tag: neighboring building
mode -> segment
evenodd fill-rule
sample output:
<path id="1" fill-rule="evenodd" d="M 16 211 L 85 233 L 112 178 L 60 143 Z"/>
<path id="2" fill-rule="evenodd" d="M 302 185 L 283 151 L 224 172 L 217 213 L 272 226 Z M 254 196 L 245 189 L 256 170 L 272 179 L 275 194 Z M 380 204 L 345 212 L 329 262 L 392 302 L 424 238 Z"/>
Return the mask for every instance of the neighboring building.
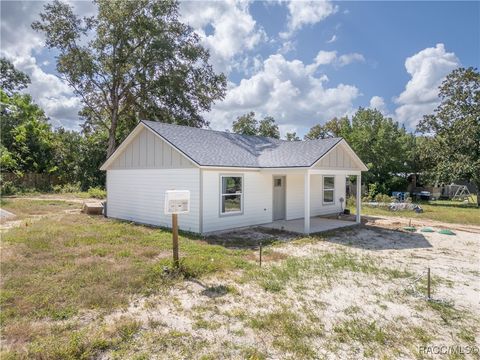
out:
<path id="1" fill-rule="evenodd" d="M 303 219 L 303 233 L 310 233 L 310 217 L 339 213 L 345 205 L 345 186 L 346 177 L 353 175 L 359 180 L 367 168 L 346 142 L 340 138 L 300 141 L 289 141 L 181 126 L 143 120 L 138 125 L 100 168 L 107 171 L 107 216 L 147 224 L 171 227 L 171 217 L 164 214 L 164 198 L 166 189 L 190 190 L 191 196 L 190 214 L 179 215 L 179 225 L 182 230 L 203 233 L 269 223 L 279 220 Z M 356 220 L 360 223 L 360 207 L 358 207 Z"/>

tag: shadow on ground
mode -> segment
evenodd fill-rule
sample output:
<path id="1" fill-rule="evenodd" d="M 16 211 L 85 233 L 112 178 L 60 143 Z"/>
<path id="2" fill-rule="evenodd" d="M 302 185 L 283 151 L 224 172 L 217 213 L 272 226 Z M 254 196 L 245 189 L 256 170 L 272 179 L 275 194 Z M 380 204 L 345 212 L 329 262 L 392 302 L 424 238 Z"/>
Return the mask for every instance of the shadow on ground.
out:
<path id="1" fill-rule="evenodd" d="M 261 243 L 263 247 L 279 241 L 288 241 L 298 237 L 300 235 L 279 230 L 256 227 L 254 228 L 249 228 L 233 231 L 223 232 L 205 237 L 205 241 L 210 244 L 223 246 L 227 248 L 238 249 L 246 249 L 257 250 Z"/>
<path id="2" fill-rule="evenodd" d="M 358 227 L 349 229 L 340 233 L 323 234 L 322 239 L 327 242 L 358 248 L 369 250 L 391 250 L 410 249 L 431 248 L 432 246 L 422 233 L 391 229 L 383 229 L 375 226 L 363 225 Z"/>

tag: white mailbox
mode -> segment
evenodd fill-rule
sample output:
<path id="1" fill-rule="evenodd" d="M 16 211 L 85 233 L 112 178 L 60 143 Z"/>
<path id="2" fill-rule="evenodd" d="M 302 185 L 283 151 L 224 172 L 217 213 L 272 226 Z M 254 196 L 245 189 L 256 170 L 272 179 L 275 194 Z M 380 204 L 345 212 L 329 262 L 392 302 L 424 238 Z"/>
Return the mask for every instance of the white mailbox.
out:
<path id="1" fill-rule="evenodd" d="M 165 194 L 165 214 L 180 214 L 189 213 L 190 205 L 190 190 L 167 190 Z"/>

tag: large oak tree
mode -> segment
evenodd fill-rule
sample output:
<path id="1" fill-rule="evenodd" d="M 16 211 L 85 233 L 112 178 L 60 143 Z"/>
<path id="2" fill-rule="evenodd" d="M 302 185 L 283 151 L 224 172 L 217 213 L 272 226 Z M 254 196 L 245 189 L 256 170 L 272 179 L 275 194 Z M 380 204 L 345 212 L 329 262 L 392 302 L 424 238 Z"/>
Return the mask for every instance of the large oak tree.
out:
<path id="1" fill-rule="evenodd" d="M 125 1 L 121 0 L 95 0 L 98 10 L 96 16 L 80 18 L 69 4 L 57 0 L 45 6 L 39 20 L 31 24 L 34 29 L 45 34 L 46 46 L 57 51 L 57 71 L 82 99 L 84 108 L 81 112 L 87 126 L 108 132 L 107 156 L 113 153 L 117 144 L 140 118 L 199 127 L 209 124 L 202 118 L 201 113 L 209 110 L 213 102 L 225 96 L 226 80 L 224 74 L 216 74 L 209 63 L 209 52 L 200 45 L 198 37 L 189 26 L 179 22 L 178 3 L 174 1 L 148 0 Z"/>
<path id="2" fill-rule="evenodd" d="M 420 153 L 427 166 L 425 170 L 432 179 L 447 183 L 462 179 L 473 181 L 480 191 L 480 74 L 474 67 L 456 69 L 446 77 L 439 90 L 440 104 L 432 114 L 424 116 L 417 129 L 421 133 L 425 134 L 425 138 L 421 145 Z M 480 197 L 477 193 L 477 205 L 480 205 Z"/>

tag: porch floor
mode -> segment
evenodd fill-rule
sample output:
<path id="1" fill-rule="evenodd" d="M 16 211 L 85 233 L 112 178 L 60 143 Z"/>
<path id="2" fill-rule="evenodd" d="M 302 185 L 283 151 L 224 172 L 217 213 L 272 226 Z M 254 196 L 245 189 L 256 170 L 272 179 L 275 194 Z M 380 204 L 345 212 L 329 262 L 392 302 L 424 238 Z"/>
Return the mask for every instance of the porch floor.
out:
<path id="1" fill-rule="evenodd" d="M 310 234 L 315 233 L 322 232 L 344 227 L 352 226 L 357 224 L 356 222 L 343 220 L 324 218 L 326 217 L 315 216 L 317 217 L 311 217 L 310 222 Z M 260 225 L 260 227 L 286 231 L 303 234 L 304 232 L 304 221 L 303 217 L 298 219 L 288 220 L 279 220 L 269 223 Z"/>

